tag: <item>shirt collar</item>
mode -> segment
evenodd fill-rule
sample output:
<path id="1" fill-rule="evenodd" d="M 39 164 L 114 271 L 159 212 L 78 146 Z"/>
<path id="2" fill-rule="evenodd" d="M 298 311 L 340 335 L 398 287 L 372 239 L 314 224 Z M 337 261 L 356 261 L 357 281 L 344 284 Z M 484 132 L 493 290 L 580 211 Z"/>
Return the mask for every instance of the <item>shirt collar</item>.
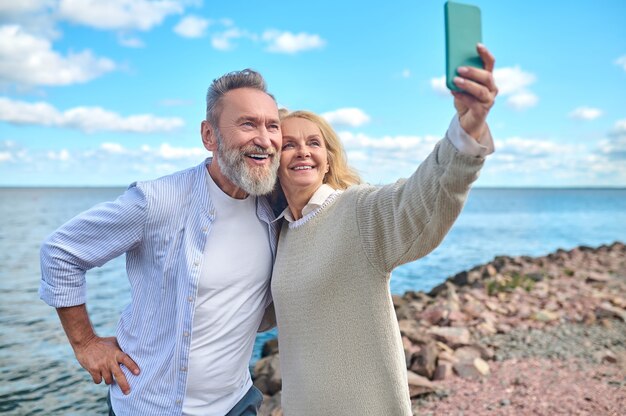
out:
<path id="1" fill-rule="evenodd" d="M 330 185 L 326 184 L 322 184 L 315 192 L 310 199 L 303 209 L 302 214 L 303 217 L 307 216 L 310 213 L 321 207 L 324 203 L 335 191 Z M 277 218 L 277 220 L 284 217 L 289 223 L 296 221 L 293 216 L 288 206 L 284 210 Z"/>

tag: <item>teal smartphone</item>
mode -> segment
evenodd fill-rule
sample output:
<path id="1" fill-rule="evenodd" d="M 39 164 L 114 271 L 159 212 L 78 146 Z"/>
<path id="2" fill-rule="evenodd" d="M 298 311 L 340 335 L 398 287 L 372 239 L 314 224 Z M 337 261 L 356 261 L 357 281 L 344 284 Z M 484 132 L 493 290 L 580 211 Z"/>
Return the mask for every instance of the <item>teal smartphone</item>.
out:
<path id="1" fill-rule="evenodd" d="M 477 43 L 482 42 L 482 35 L 481 12 L 479 7 L 472 5 L 448 1 L 444 5 L 446 49 L 446 84 L 448 88 L 453 91 L 463 91 L 453 83 L 454 77 L 458 75 L 456 70 L 460 66 L 470 66 L 483 68 L 483 62 L 476 50 Z"/>

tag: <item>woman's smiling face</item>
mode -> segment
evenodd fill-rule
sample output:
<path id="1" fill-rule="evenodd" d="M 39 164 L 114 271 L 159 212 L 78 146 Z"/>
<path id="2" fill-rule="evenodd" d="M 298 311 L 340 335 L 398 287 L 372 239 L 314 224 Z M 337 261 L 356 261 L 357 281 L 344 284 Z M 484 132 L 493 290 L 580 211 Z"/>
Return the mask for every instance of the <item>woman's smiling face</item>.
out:
<path id="1" fill-rule="evenodd" d="M 282 142 L 280 164 L 278 175 L 285 194 L 306 191 L 311 195 L 323 184 L 324 178 L 329 168 L 327 151 L 324 139 L 318 126 L 313 122 L 303 118 L 293 117 L 284 120 L 281 125 L 282 135 Z"/>

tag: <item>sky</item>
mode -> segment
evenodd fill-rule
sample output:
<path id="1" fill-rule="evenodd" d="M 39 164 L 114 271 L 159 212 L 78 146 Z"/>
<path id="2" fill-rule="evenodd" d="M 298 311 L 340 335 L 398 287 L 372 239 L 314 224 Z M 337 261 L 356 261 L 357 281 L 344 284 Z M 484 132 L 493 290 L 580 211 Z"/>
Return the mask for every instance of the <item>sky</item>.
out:
<path id="1" fill-rule="evenodd" d="M 346 147 L 349 161 L 370 184 L 388 183 L 411 174 L 444 134 L 455 112 L 452 98 L 445 88 L 444 0 L 406 0 L 378 2 L 323 0 L 312 2 L 210 0 L 0 0 L 0 186 L 126 186 L 134 181 L 155 178 L 201 163 L 210 154 L 202 147 L 199 128 L 205 112 L 205 93 L 212 80 L 230 71 L 251 68 L 262 73 L 281 107 L 310 110 L 323 115 L 336 129 Z M 626 187 L 626 0 L 572 0 L 564 3 L 533 0 L 473 0 L 482 12 L 483 42 L 496 57 L 495 79 L 500 91 L 488 120 L 497 150 L 489 157 L 476 185 L 484 187 Z"/>

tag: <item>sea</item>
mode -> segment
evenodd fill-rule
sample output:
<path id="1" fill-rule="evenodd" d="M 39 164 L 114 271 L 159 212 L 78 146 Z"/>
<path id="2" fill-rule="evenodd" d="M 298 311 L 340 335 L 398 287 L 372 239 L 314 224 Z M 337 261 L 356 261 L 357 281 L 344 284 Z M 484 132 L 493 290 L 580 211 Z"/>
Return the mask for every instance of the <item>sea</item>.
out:
<path id="1" fill-rule="evenodd" d="M 39 248 L 43 239 L 56 228 L 77 214 L 100 202 L 114 199 L 125 189 L 121 188 L 0 188 L 0 413 L 15 415 L 93 415 L 105 413 L 106 385 L 96 385 L 76 361 L 54 310 L 39 299 Z M 429 290 L 454 274 L 491 260 L 498 255 L 518 255 L 541 256 L 559 249 L 571 249 L 579 245 L 596 246 L 626 240 L 626 189 L 477 189 L 472 190 L 462 213 L 440 246 L 423 259 L 399 267 L 392 274 L 391 293 L 401 294 L 406 291 Z M 103 336 L 113 336 L 120 312 L 130 300 L 129 287 L 125 271 L 124 258 L 120 257 L 87 273 L 88 295 L 87 304 L 95 330 Z M 277 337 L 274 330 L 258 335 L 251 366 L 258 360 L 264 341 Z"/>

